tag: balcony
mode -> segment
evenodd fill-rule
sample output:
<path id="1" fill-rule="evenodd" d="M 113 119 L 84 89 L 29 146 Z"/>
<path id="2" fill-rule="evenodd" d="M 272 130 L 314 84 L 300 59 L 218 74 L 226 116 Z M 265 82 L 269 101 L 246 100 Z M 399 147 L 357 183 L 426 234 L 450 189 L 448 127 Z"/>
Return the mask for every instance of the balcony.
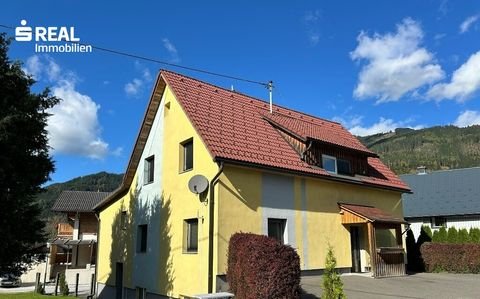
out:
<path id="1" fill-rule="evenodd" d="M 73 226 L 68 223 L 59 223 L 57 226 L 57 237 L 62 238 L 73 238 Z"/>

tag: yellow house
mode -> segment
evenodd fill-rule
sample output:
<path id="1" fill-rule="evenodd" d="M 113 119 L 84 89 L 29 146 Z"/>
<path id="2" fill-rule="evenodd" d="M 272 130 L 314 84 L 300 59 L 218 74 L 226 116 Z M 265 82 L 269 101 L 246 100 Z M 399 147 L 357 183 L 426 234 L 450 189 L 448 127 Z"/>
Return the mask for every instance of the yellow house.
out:
<path id="1" fill-rule="evenodd" d="M 98 245 L 97 293 L 100 298 L 175 298 L 226 290 L 227 251 L 230 235 L 240 231 L 268 235 L 297 249 L 303 273 L 322 273 L 328 243 L 334 248 L 340 272 L 370 272 L 374 277 L 404 274 L 403 223 L 401 194 L 410 190 L 380 159 L 339 124 L 275 105 L 271 112 L 268 104 L 260 100 L 169 71 L 160 71 L 121 186 L 95 208 L 100 219 Z"/>

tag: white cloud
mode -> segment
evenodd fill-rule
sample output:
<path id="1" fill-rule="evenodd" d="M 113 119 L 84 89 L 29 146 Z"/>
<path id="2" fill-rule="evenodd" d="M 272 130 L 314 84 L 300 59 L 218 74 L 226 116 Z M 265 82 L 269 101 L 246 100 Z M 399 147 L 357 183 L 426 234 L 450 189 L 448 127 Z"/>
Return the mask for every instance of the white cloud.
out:
<path id="1" fill-rule="evenodd" d="M 440 83 L 433 86 L 430 89 L 427 93 L 427 97 L 439 101 L 445 99 L 453 99 L 459 102 L 464 102 L 469 99 L 472 95 L 480 89 L 480 50 L 470 56 L 468 60 L 453 73 L 450 83 Z"/>
<path id="2" fill-rule="evenodd" d="M 49 145 L 53 148 L 53 152 L 74 155 L 86 156 L 95 159 L 103 159 L 108 153 L 108 144 L 100 138 L 100 126 L 98 120 L 98 111 L 101 107 L 93 101 L 90 97 L 75 90 L 75 80 L 61 80 L 52 90 L 52 94 L 62 99 L 60 103 L 48 111 L 53 115 L 49 116 L 47 129 L 49 136 Z"/>
<path id="3" fill-rule="evenodd" d="M 51 90 L 53 95 L 61 99 L 60 103 L 47 111 L 51 114 L 47 121 L 47 128 L 49 144 L 53 153 L 72 155 L 86 156 L 95 159 L 103 159 L 109 152 L 108 147 L 108 143 L 101 139 L 100 125 L 98 119 L 98 111 L 100 107 L 92 98 L 87 95 L 81 93 L 76 90 L 77 77 L 73 72 L 65 71 L 57 64 L 53 58 L 45 55 L 33 55 L 27 59 L 24 69 L 27 73 L 32 75 L 37 80 L 41 80 L 48 84 L 53 84 Z"/>
<path id="4" fill-rule="evenodd" d="M 136 60 L 134 64 L 136 72 L 138 72 L 140 76 L 136 77 L 129 82 L 125 84 L 124 89 L 127 96 L 132 97 L 139 97 L 145 89 L 149 83 L 153 80 L 150 70 L 139 62 Z"/>
<path id="5" fill-rule="evenodd" d="M 423 39 L 423 32 L 419 24 L 410 18 L 406 18 L 398 25 L 395 33 L 389 33 L 382 35 L 376 33 L 370 37 L 364 32 L 360 33 L 357 39 L 358 43 L 357 48 L 350 53 L 352 60 L 359 61 L 367 60 L 359 75 L 358 83 L 354 91 L 354 96 L 359 99 L 372 97 L 376 98 L 378 103 L 397 101 L 403 96 L 410 92 L 414 92 L 422 86 L 436 82 L 444 77 L 444 73 L 440 65 L 436 64 L 434 60 L 434 55 L 420 45 Z"/>
<path id="6" fill-rule="evenodd" d="M 163 38 L 162 40 L 164 48 L 169 52 L 170 56 L 170 61 L 174 63 L 176 63 L 180 62 L 180 60 L 177 49 L 176 48 L 172 42 L 167 38 Z"/>
<path id="7" fill-rule="evenodd" d="M 362 126 L 359 124 L 349 127 L 349 131 L 354 135 L 359 136 L 364 136 L 371 135 L 379 133 L 384 133 L 388 132 L 393 131 L 397 128 L 405 128 L 420 129 L 424 127 L 422 125 L 412 126 L 410 124 L 412 121 L 412 119 L 408 119 L 404 121 L 399 121 L 397 122 L 391 119 L 381 117 L 379 121 L 375 123 L 370 126 Z"/>
<path id="8" fill-rule="evenodd" d="M 318 44 L 320 40 L 320 34 L 318 28 L 318 22 L 320 21 L 321 17 L 321 11 L 319 10 L 311 10 L 304 13 L 303 19 L 304 25 L 305 23 L 308 38 L 311 44 L 314 46 Z"/>
<path id="9" fill-rule="evenodd" d="M 457 117 L 457 118 L 454 123 L 455 126 L 462 127 L 466 127 L 474 125 L 480 125 L 480 111 L 477 111 L 467 110 L 463 112 Z"/>
<path id="10" fill-rule="evenodd" d="M 462 34 L 467 32 L 473 24 L 477 22 L 479 20 L 480 16 L 480 14 L 478 14 L 476 15 L 470 16 L 464 20 L 461 24 L 459 28 L 459 32 Z"/>

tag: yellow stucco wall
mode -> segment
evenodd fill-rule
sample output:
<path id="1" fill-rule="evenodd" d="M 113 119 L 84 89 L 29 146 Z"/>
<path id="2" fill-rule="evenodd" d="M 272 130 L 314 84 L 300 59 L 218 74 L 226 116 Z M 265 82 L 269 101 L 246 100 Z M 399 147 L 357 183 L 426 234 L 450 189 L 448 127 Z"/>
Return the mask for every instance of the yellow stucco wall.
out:
<path id="1" fill-rule="evenodd" d="M 338 267 L 351 267 L 351 249 L 349 228 L 341 223 L 338 202 L 367 205 L 371 205 L 384 210 L 398 217 L 402 217 L 402 209 L 401 194 L 397 192 L 323 180 L 319 179 L 294 176 L 290 175 L 292 178 L 294 194 L 293 205 L 295 239 L 290 241 L 294 243 L 301 260 L 302 269 L 323 269 L 326 255 L 327 244 L 331 244 L 335 252 Z M 236 167 L 226 167 L 221 179 L 218 202 L 219 219 L 218 228 L 218 274 L 225 274 L 227 267 L 227 253 L 229 237 L 234 233 L 240 231 L 264 234 L 262 227 L 262 197 L 262 174 L 270 173 L 250 168 Z M 304 192 L 304 199 L 302 203 L 302 192 Z M 304 256 L 308 256 L 308 261 L 304 260 Z M 271 173 L 277 176 L 281 173 Z M 365 231 L 361 236 L 366 237 Z"/>
<path id="2" fill-rule="evenodd" d="M 162 165 L 161 174 L 162 179 L 161 183 L 162 189 L 158 191 L 163 200 L 160 224 L 165 226 L 169 236 L 161 236 L 164 243 L 160 245 L 162 250 L 168 248 L 168 256 L 161 255 L 158 259 L 159 266 L 152 262 L 151 267 L 168 267 L 164 270 L 159 270 L 158 287 L 153 291 L 178 298 L 180 294 L 193 294 L 207 292 L 208 252 L 208 206 L 206 202 L 201 202 L 198 195 L 191 193 L 187 187 L 189 179 L 196 174 L 202 174 L 210 180 L 218 171 L 218 166 L 214 163 L 210 154 L 188 119 L 182 108 L 167 85 L 163 96 L 161 105 L 168 104 L 164 111 L 164 119 L 163 128 L 164 132 Z M 122 209 L 127 210 L 130 217 L 135 214 L 135 206 L 130 199 L 135 198 L 134 194 L 137 187 L 136 178 L 128 193 L 100 213 L 100 231 L 98 273 L 98 282 L 112 286 L 115 286 L 115 262 L 124 262 L 124 286 L 134 289 L 137 285 L 133 278 L 135 247 L 134 236 L 137 228 L 131 225 L 123 233 L 124 237 L 115 233 Z M 198 218 L 198 253 L 184 253 L 184 219 Z M 194 158 L 192 171 L 180 172 L 180 143 L 193 137 Z M 123 242 L 128 242 L 130 246 L 124 247 Z M 159 236 L 148 236 L 148 238 L 155 238 Z"/>

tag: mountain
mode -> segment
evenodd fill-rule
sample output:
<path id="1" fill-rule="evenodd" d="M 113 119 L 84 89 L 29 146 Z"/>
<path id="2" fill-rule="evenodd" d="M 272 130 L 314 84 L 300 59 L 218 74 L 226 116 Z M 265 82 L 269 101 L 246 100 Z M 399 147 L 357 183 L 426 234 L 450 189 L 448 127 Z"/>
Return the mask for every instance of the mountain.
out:
<path id="1" fill-rule="evenodd" d="M 61 192 L 65 190 L 84 191 L 101 191 L 110 192 L 116 189 L 120 184 L 124 174 L 115 174 L 104 172 L 78 177 L 66 182 L 52 184 L 46 187 L 44 192 L 38 195 L 37 199 L 42 210 L 42 215 L 45 219 L 52 215 L 51 208 Z"/>
<path id="2" fill-rule="evenodd" d="M 360 141 L 370 149 L 379 155 L 384 162 L 398 174 L 415 173 L 417 166 L 426 166 L 428 170 L 436 170 L 462 168 L 480 166 L 480 127 L 479 125 L 462 128 L 451 126 L 439 126 L 417 130 L 409 129 L 397 129 L 393 132 L 383 133 L 363 137 L 359 137 Z"/>

